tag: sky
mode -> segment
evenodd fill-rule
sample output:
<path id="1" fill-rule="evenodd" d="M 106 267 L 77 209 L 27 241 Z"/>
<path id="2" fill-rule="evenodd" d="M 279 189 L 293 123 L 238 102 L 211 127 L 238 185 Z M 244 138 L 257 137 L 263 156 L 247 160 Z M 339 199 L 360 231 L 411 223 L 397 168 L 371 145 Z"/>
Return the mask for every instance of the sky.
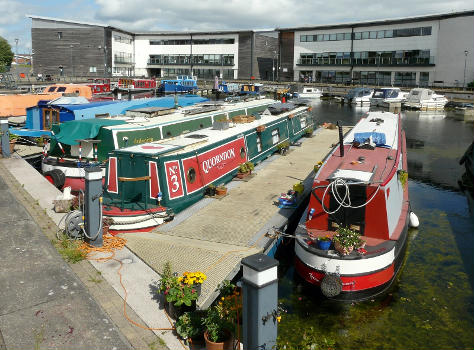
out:
<path id="1" fill-rule="evenodd" d="M 2 12 L 0 19 L 0 36 L 7 39 L 15 53 L 31 53 L 31 19 L 25 15 L 33 15 L 104 24 L 130 31 L 179 30 L 187 31 L 212 30 L 261 29 L 293 27 L 365 21 L 453 12 L 474 9 L 473 0 L 401 0 L 395 1 L 357 0 L 215 0 L 184 0 L 178 1 L 148 0 L 0 0 L 0 8 Z M 15 39 L 18 39 L 17 47 Z"/>

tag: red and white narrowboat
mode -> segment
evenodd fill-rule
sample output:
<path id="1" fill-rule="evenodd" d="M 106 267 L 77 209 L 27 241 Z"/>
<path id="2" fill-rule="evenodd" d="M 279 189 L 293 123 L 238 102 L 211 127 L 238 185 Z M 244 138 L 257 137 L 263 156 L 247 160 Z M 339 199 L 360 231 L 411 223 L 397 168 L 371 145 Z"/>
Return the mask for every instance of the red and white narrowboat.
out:
<path id="1" fill-rule="evenodd" d="M 385 291 L 393 282 L 402 265 L 407 243 L 407 230 L 411 218 L 413 223 L 417 219 L 414 213 L 410 213 L 407 179 L 407 155 L 405 135 L 399 115 L 381 112 L 370 112 L 343 138 L 340 128 L 340 143 L 327 157 L 315 176 L 307 211 L 296 231 L 295 248 L 295 265 L 297 273 L 310 284 L 320 286 L 322 294 L 329 298 L 351 301 L 367 299 Z M 356 241 L 353 248 L 342 246 L 337 240 L 346 231 L 356 236 Z M 332 241 L 330 247 L 325 249 L 320 242 L 328 239 Z"/>
<path id="2" fill-rule="evenodd" d="M 124 78 L 120 78 L 118 82 L 118 90 L 136 91 L 139 90 L 153 90 L 157 88 L 157 84 L 155 79 L 140 79 Z"/>

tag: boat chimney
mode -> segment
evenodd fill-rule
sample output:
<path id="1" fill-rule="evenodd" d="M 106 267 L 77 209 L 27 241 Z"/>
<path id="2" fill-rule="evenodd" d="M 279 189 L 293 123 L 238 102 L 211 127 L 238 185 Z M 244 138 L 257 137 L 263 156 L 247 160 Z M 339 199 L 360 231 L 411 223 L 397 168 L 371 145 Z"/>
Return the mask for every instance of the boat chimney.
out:
<path id="1" fill-rule="evenodd" d="M 339 136 L 339 142 L 340 156 L 343 157 L 344 157 L 344 151 L 343 138 L 342 125 L 340 121 L 337 121 L 336 125 L 338 126 Z"/>

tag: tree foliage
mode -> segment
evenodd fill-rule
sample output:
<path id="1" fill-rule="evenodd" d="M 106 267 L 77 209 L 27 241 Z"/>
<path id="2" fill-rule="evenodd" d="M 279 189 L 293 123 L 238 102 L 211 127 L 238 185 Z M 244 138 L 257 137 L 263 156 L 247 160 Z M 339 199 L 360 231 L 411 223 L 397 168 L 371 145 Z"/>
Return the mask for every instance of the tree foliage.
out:
<path id="1" fill-rule="evenodd" d="M 7 41 L 7 40 L 0 36 L 0 72 L 4 71 L 6 67 L 11 65 L 14 55 L 14 53 L 13 53 L 10 45 Z"/>

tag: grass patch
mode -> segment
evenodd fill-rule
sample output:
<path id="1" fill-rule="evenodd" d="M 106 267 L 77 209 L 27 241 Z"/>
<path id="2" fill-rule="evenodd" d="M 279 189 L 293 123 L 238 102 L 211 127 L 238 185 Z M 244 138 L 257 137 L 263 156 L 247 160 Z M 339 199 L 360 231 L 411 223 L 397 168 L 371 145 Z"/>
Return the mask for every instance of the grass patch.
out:
<path id="1" fill-rule="evenodd" d="M 89 281 L 95 283 L 100 283 L 104 280 L 101 277 L 101 273 L 100 271 L 96 271 L 97 275 L 97 277 L 93 276 L 90 276 Z"/>
<path id="2" fill-rule="evenodd" d="M 148 344 L 148 346 L 150 350 L 154 350 L 167 349 L 167 346 L 164 340 L 159 337 L 157 337 L 153 342 Z"/>
<path id="3" fill-rule="evenodd" d="M 68 239 L 66 235 L 63 235 L 61 240 L 57 240 L 54 244 L 61 255 L 66 261 L 72 263 L 76 263 L 85 259 L 87 255 L 85 251 L 81 250 L 80 248 L 81 241 L 77 240 L 72 240 Z"/>

